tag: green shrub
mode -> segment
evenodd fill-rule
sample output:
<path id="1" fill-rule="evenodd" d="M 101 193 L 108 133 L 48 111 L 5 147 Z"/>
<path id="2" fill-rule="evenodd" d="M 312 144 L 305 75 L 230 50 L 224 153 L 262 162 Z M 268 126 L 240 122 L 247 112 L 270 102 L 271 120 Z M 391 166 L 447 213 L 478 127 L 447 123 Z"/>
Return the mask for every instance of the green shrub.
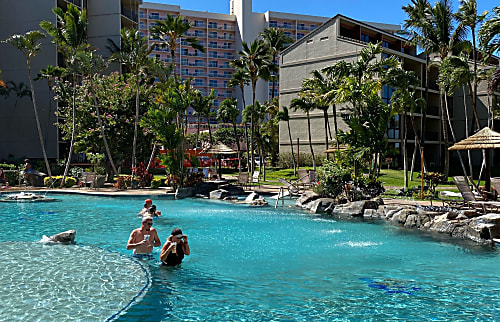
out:
<path id="1" fill-rule="evenodd" d="M 278 159 L 278 168 L 293 168 L 292 156 L 291 152 L 280 152 Z M 312 157 L 311 153 L 300 153 L 299 157 L 300 167 L 313 167 Z M 326 157 L 325 154 L 315 154 L 316 166 L 321 166 Z M 297 152 L 294 153 L 295 158 L 297 163 Z"/>
<path id="2" fill-rule="evenodd" d="M 151 188 L 156 189 L 160 187 L 161 185 L 163 180 L 159 178 L 154 178 L 151 182 Z"/>
<path id="3" fill-rule="evenodd" d="M 71 177 L 66 177 L 64 187 L 69 188 L 76 184 L 77 182 L 77 180 L 75 178 Z M 53 186 L 54 188 L 59 187 L 62 179 L 62 176 L 53 176 L 52 178 L 54 182 Z M 45 177 L 44 180 L 44 184 L 46 187 L 50 187 L 51 186 L 50 177 Z"/>
<path id="4" fill-rule="evenodd" d="M 7 183 L 8 181 L 10 185 L 16 185 L 19 181 L 19 172 L 5 172 L 5 176 Z M 0 168 L 1 168 L 4 170 L 18 170 L 17 166 L 12 164 L 0 164 Z"/>

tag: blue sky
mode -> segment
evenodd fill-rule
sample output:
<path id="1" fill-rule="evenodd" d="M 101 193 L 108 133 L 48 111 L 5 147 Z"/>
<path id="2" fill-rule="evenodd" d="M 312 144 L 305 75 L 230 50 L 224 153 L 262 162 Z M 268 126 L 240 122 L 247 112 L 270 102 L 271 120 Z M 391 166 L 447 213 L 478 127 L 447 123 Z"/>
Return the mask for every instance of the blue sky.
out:
<path id="1" fill-rule="evenodd" d="M 267 11 L 275 11 L 331 17 L 339 13 L 357 20 L 396 24 L 401 25 L 406 17 L 401 7 L 410 3 L 410 0 L 310 0 L 306 1 L 290 0 L 253 0 L 253 11 L 263 13 Z M 230 0 L 186 0 L 182 1 L 178 0 L 145 0 L 151 2 L 179 5 L 184 9 L 222 13 L 229 13 L 229 6 Z M 495 6 L 500 6 L 500 0 L 477 0 L 478 6 L 478 11 L 490 10 Z M 454 10 L 458 9 L 459 0 L 452 0 Z"/>

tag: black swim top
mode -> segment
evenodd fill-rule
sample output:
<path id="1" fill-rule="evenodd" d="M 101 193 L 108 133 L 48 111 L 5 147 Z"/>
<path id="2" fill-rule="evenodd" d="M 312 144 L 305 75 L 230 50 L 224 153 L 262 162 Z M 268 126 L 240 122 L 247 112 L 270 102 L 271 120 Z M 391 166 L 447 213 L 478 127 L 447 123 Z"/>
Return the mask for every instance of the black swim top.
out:
<path id="1" fill-rule="evenodd" d="M 178 253 L 173 253 L 171 252 L 168 254 L 166 259 L 162 263 L 167 266 L 175 266 L 181 263 L 184 257 L 184 251 L 183 253 L 182 243 L 177 243 L 176 248 L 176 252 Z"/>

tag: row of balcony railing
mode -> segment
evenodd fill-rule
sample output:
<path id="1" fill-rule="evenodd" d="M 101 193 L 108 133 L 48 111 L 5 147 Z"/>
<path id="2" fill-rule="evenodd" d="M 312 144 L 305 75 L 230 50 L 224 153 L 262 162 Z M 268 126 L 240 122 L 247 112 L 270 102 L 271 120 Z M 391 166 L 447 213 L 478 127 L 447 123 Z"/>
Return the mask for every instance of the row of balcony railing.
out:
<path id="1" fill-rule="evenodd" d="M 138 21 L 138 17 L 137 12 L 126 8 L 123 6 L 121 6 L 121 14 L 131 20 L 137 23 Z"/>
<path id="2" fill-rule="evenodd" d="M 280 28 L 286 29 L 299 30 L 310 31 L 314 30 L 319 26 L 312 26 L 310 27 L 292 24 L 289 24 L 269 23 L 269 27 Z"/>
<path id="3" fill-rule="evenodd" d="M 232 41 L 236 39 L 235 38 L 233 35 L 227 35 L 223 36 L 213 35 L 208 34 L 208 37 L 207 34 L 199 33 L 186 32 L 185 35 L 191 37 L 200 37 L 198 38 L 205 37 L 211 39 L 228 40 Z"/>
<path id="4" fill-rule="evenodd" d="M 192 27 L 199 28 L 207 28 L 211 29 L 224 30 L 233 30 L 235 29 L 233 25 L 222 25 L 220 26 L 216 23 L 208 23 L 198 22 L 194 21 L 196 22 L 192 22 Z M 155 15 L 151 14 L 147 15 L 143 12 L 139 12 L 139 18 L 142 19 L 146 19 L 157 20 L 161 21 L 166 19 L 166 17 L 164 16 Z M 81 0 L 65 0 L 69 2 L 76 1 L 81 2 Z"/>

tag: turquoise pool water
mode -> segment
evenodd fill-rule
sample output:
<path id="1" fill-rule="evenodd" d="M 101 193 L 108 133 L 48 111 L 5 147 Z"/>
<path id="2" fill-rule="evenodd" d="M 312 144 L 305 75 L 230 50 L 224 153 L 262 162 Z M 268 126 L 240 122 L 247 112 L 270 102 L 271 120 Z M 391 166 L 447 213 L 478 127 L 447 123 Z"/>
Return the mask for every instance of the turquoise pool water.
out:
<path id="1" fill-rule="evenodd" d="M 4 314 L 10 310 L 21 310 L 21 306 L 12 308 L 13 298 L 21 295 L 29 299 L 27 317 L 41 315 L 40 307 L 63 312 L 77 320 L 85 319 L 104 320 L 115 317 L 118 321 L 321 321 L 344 320 L 497 320 L 500 316 L 500 253 L 498 249 L 424 235 L 376 222 L 347 222 L 301 212 L 293 208 L 255 208 L 215 201 L 152 199 L 165 216 L 154 220 L 154 224 L 163 243 L 173 227 L 180 227 L 189 237 L 192 253 L 179 268 L 159 268 L 153 263 L 142 262 L 142 266 L 129 259 L 131 252 L 124 249 L 130 232 L 141 225 L 135 214 L 142 206 L 144 198 L 115 198 L 65 195 L 54 195 L 61 201 L 53 203 L 0 204 L 0 223 L 3 267 L 7 267 L 9 272 L 23 271 L 11 279 L 12 273 L 0 275 L 0 300 L 0 321 L 13 318 Z M 46 297 L 61 297 L 49 284 L 36 288 L 36 278 L 52 276 L 54 272 L 29 267 L 42 265 L 46 257 L 51 263 L 60 261 L 73 276 L 75 285 L 95 285 L 94 278 L 106 285 L 99 295 L 85 294 L 78 298 L 78 310 L 64 307 L 50 308 Z M 44 235 L 50 235 L 69 229 L 77 229 L 76 246 L 40 246 L 37 242 Z M 36 257 L 42 247 L 45 255 Z M 67 288 L 73 287 L 67 278 Z"/>

